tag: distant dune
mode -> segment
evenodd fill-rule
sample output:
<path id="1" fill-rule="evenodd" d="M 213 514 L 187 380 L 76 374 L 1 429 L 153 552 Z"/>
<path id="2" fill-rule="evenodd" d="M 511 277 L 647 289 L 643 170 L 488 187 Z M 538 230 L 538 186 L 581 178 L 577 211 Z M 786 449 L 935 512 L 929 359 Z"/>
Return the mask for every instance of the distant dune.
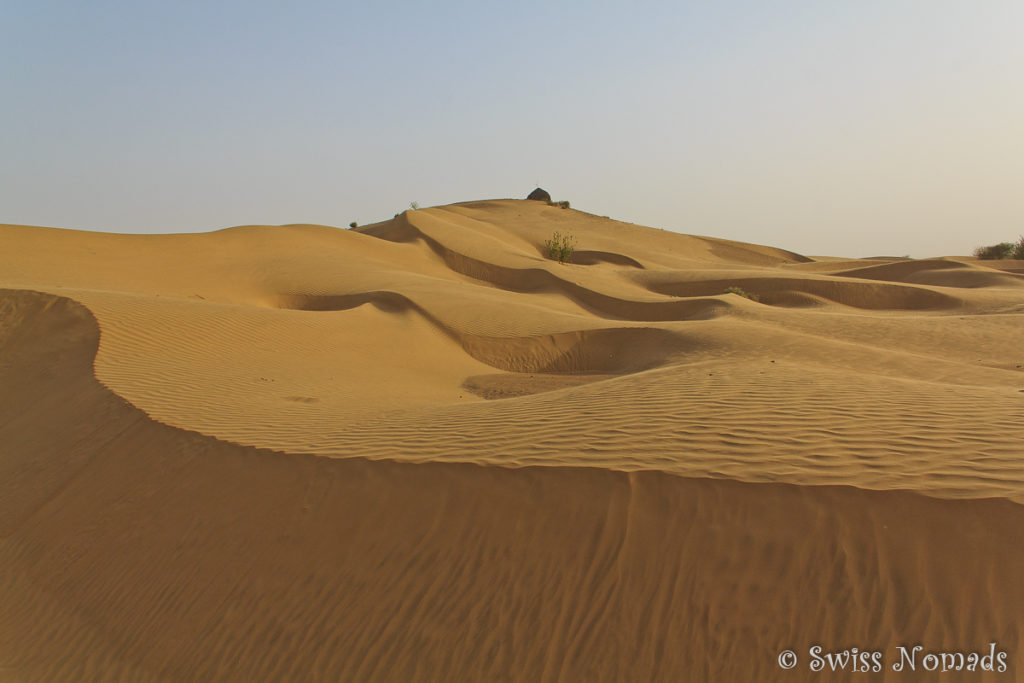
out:
<path id="1" fill-rule="evenodd" d="M 926 680 L 888 670 L 900 645 L 987 653 L 991 642 L 1008 653 L 1009 673 L 930 673 L 931 680 L 1015 680 L 1024 666 L 1024 276 L 1017 261 L 810 258 L 780 249 L 640 227 L 534 201 L 492 200 L 415 210 L 353 231 L 312 225 L 238 227 L 205 234 L 122 235 L 0 225 L 0 681 L 742 681 L 857 680 L 857 673 L 807 670 L 809 647 L 877 649 L 885 654 L 885 680 Z M 547 259 L 543 244 L 555 230 L 576 237 L 576 259 L 567 265 Z M 797 670 L 781 670 L 777 657 L 786 648 L 799 654 Z"/>

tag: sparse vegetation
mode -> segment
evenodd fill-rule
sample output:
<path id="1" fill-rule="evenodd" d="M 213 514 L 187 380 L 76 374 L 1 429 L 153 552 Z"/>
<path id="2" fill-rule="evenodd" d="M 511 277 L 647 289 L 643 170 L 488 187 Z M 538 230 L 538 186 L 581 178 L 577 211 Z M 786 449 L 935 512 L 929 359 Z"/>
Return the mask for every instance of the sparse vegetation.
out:
<path id="1" fill-rule="evenodd" d="M 1017 259 L 1024 259 L 1024 236 L 1020 236 L 1019 240 L 1015 243 L 1012 258 Z"/>
<path id="2" fill-rule="evenodd" d="M 983 247 L 979 247 L 974 250 L 974 255 L 978 258 L 984 260 L 994 260 L 1010 258 L 1024 258 L 1024 246 L 1021 246 L 1021 242 L 1017 244 L 1010 242 L 1004 242 L 997 244 Z M 1021 252 L 1020 256 L 1015 255 L 1016 250 Z"/>
<path id="3" fill-rule="evenodd" d="M 566 209 L 570 208 L 570 202 L 566 200 L 557 201 L 549 200 L 548 203 L 549 206 L 558 206 L 559 208 Z"/>
<path id="4" fill-rule="evenodd" d="M 545 246 L 547 250 L 549 257 L 561 263 L 566 263 L 571 261 L 575 245 L 575 238 L 570 234 L 562 234 L 556 230 L 551 238 L 545 241 Z"/>
<path id="5" fill-rule="evenodd" d="M 753 301 L 759 301 L 759 297 L 757 295 L 749 293 L 737 286 L 730 286 L 725 289 L 724 293 L 729 294 L 735 294 L 742 297 L 749 299 Z"/>
<path id="6" fill-rule="evenodd" d="M 350 229 L 354 229 L 358 227 L 358 226 L 357 222 L 354 221 L 349 224 Z"/>
<path id="7" fill-rule="evenodd" d="M 416 210 L 419 209 L 419 203 L 415 201 L 411 201 L 409 206 L 412 210 Z"/>

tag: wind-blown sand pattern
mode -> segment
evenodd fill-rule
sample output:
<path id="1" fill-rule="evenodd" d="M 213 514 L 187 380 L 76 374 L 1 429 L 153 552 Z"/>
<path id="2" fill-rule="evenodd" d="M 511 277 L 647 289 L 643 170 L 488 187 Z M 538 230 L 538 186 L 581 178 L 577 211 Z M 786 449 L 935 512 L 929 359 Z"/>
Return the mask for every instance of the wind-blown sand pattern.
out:
<path id="1" fill-rule="evenodd" d="M 809 646 L 879 648 L 891 665 L 895 645 L 986 652 L 991 641 L 1010 654 L 1008 674 L 963 674 L 966 680 L 1013 680 L 1024 667 L 1024 506 L 1024 277 L 1017 261 L 810 258 L 780 249 L 670 233 L 528 201 L 496 200 L 409 211 L 383 223 L 347 231 L 321 226 L 251 226 L 193 235 L 119 235 L 0 225 L 0 680 L 691 681 L 846 680 L 855 674 L 810 674 L 805 665 Z M 556 230 L 577 236 L 577 262 L 563 266 L 544 257 L 542 244 Z M 788 647 L 803 657 L 799 669 L 782 671 L 775 657 Z M 888 670 L 873 680 L 923 680 Z M 736 285 L 760 301 L 723 292 Z"/>

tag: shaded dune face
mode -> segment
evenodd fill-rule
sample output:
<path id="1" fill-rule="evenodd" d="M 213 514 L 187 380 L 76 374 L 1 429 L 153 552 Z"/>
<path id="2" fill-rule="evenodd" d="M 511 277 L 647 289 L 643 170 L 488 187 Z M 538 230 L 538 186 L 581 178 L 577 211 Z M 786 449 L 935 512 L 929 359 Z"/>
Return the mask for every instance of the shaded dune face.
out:
<path id="1" fill-rule="evenodd" d="M 927 259 L 918 261 L 877 265 L 840 272 L 835 274 L 845 277 L 893 281 L 961 288 L 974 288 L 998 286 L 1016 286 L 1024 281 L 1021 275 L 1011 274 L 985 266 L 973 266 L 959 262 L 940 259 Z"/>
<path id="2" fill-rule="evenodd" d="M 563 280 L 544 270 L 510 271 L 507 276 L 483 277 L 478 278 L 493 284 L 502 284 L 505 289 L 516 292 L 556 292 L 600 318 L 644 322 L 662 322 L 709 319 L 728 309 L 729 303 L 714 299 L 696 299 L 664 301 L 636 301 L 605 295 Z M 371 301 L 384 311 L 414 310 L 431 318 L 429 313 L 399 293 L 379 291 L 340 295 L 320 294 L 295 294 L 276 297 L 277 306 L 297 310 L 345 310 Z M 481 269 L 465 268 L 457 272 L 481 276 Z"/>
<path id="3" fill-rule="evenodd" d="M 278 298 L 278 305 L 283 308 L 308 311 L 339 311 L 370 305 L 386 313 L 413 313 L 420 316 L 456 342 L 474 359 L 500 370 L 522 373 L 585 374 L 606 373 L 623 374 L 657 367 L 673 356 L 686 352 L 687 344 L 683 335 L 668 330 L 642 327 L 596 329 L 526 337 L 491 337 L 464 333 L 447 325 L 410 299 L 394 292 L 366 292 L 361 294 L 288 296 Z"/>
<path id="4" fill-rule="evenodd" d="M 0 603 L 0 665 L 11 680 L 341 680 L 380 681 L 485 680 L 550 681 L 805 680 L 808 648 L 816 644 L 882 650 L 887 667 L 897 660 L 895 645 L 987 652 L 989 641 L 1010 653 L 1010 675 L 1021 668 L 1024 550 L 1018 542 L 1024 509 L 1004 499 L 941 500 L 906 491 L 866 491 L 850 486 L 800 486 L 683 478 L 656 471 L 626 472 L 594 467 L 495 467 L 437 462 L 421 464 L 316 457 L 240 446 L 155 421 L 95 380 L 92 363 L 102 336 L 96 320 L 82 305 L 47 293 L 0 291 Z M 801 669 L 781 672 L 775 658 L 786 647 L 800 654 Z M 813 680 L 850 680 L 850 675 L 825 672 Z"/>
<path id="5" fill-rule="evenodd" d="M 649 286 L 651 290 L 672 296 L 702 296 L 724 292 L 727 287 L 736 286 L 757 297 L 759 302 L 771 305 L 802 305 L 798 302 L 811 299 L 835 303 L 855 308 L 875 310 L 934 310 L 956 308 L 961 305 L 960 300 L 948 294 L 915 287 L 885 283 L 846 282 L 836 279 L 815 279 L 795 277 L 759 277 L 753 278 L 737 277 L 729 279 L 703 279 L 691 282 L 652 282 Z"/>
<path id="6" fill-rule="evenodd" d="M 555 292 L 570 299 L 598 317 L 642 321 L 667 321 L 708 318 L 727 308 L 729 304 L 716 300 L 685 300 L 645 301 L 620 297 L 585 286 L 571 280 L 559 273 L 522 259 L 508 259 L 510 263 L 521 262 L 516 266 L 504 265 L 470 255 L 467 251 L 487 251 L 479 247 L 462 250 L 449 247 L 416 225 L 421 219 L 404 216 L 388 224 L 366 227 L 365 233 L 390 241 L 407 242 L 421 240 L 455 272 L 514 292 Z M 600 252 L 584 251 L 579 263 L 587 265 L 607 263 L 634 268 L 644 268 L 639 262 L 625 255 L 602 252 L 600 259 L 595 255 Z M 457 241 L 461 226 L 448 224 L 448 233 L 455 232 Z M 445 223 L 443 218 L 434 220 Z"/>
<path id="7" fill-rule="evenodd" d="M 514 291 L 556 290 L 603 317 L 653 321 L 681 320 L 712 317 L 724 311 L 729 304 L 722 301 L 693 299 L 724 294 L 729 287 L 739 287 L 756 296 L 761 303 L 784 306 L 806 306 L 822 301 L 858 308 L 881 310 L 934 310 L 960 307 L 961 301 L 952 295 L 927 289 L 897 284 L 867 284 L 834 277 L 757 276 L 744 273 L 725 279 L 705 276 L 695 277 L 692 272 L 682 272 L 674 277 L 672 271 L 663 269 L 651 275 L 626 273 L 627 277 L 651 292 L 674 297 L 672 301 L 655 302 L 622 299 L 581 285 L 547 269 L 505 266 L 465 253 L 477 250 L 452 248 L 445 241 L 454 241 L 464 226 L 446 216 L 425 218 L 404 214 L 390 222 L 364 228 L 364 232 L 390 241 L 403 242 L 422 240 L 456 272 Z M 753 253 L 733 244 L 711 243 L 707 253 L 718 258 L 734 257 L 733 263 L 751 265 L 778 265 L 785 262 L 804 263 L 809 260 L 798 255 Z M 635 258 L 613 252 L 581 251 L 574 261 L 580 265 L 611 264 L 645 271 L 645 266 Z M 972 286 L 962 283 L 965 279 L 979 286 L 998 284 L 1010 278 L 993 274 L 997 279 L 984 279 L 987 275 L 975 272 L 980 278 L 956 278 L 957 286 Z M 907 269 L 896 271 L 882 269 L 878 279 L 890 273 L 896 281 Z M 837 274 L 842 276 L 869 278 L 875 270 L 869 268 L 867 274 L 856 272 Z M 949 284 L 948 278 L 931 284 Z"/>

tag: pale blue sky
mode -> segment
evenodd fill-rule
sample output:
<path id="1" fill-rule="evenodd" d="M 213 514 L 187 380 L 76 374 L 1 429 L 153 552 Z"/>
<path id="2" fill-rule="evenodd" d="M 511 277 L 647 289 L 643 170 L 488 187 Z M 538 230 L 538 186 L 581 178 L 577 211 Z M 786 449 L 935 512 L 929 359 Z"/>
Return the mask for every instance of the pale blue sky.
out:
<path id="1" fill-rule="evenodd" d="M 974 246 L 1017 238 L 1024 228 L 1024 4 L 1016 0 L 808 2 L 444 2 L 71 2 L 0 0 L 0 222 L 132 232 L 195 232 L 251 223 L 368 223 L 388 218 L 415 200 L 422 206 L 495 197 L 523 197 L 538 183 L 582 210 L 667 229 L 775 245 L 809 254 L 926 256 L 969 253 Z"/>

